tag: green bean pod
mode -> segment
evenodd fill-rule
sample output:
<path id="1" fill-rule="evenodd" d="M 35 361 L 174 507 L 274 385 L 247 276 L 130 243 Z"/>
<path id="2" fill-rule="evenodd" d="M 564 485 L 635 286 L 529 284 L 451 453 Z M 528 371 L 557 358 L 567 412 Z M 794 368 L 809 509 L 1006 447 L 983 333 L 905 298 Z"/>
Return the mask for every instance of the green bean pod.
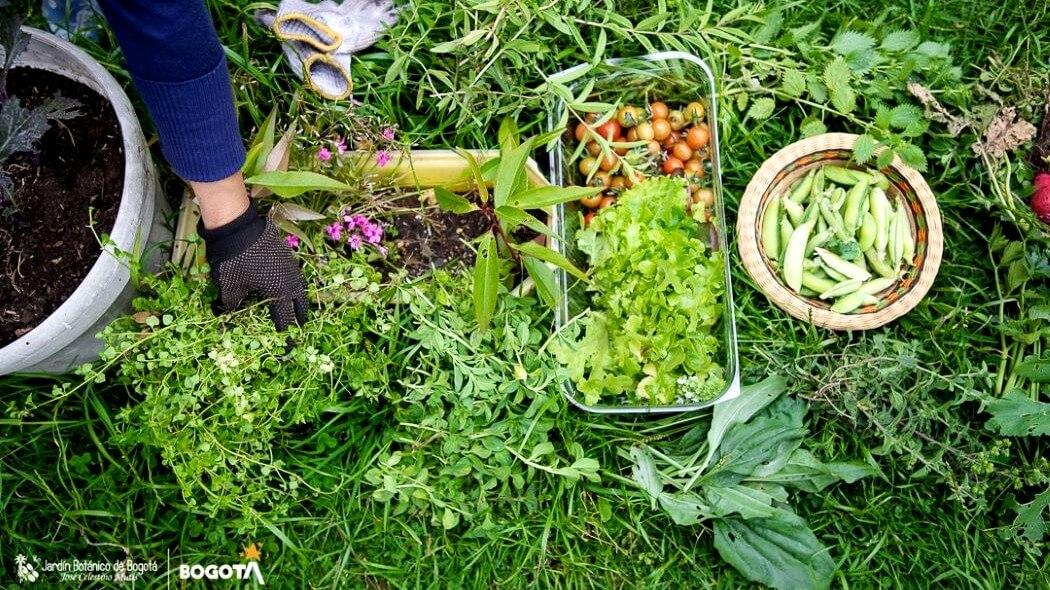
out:
<path id="1" fill-rule="evenodd" d="M 891 211 L 888 217 L 888 243 L 887 247 L 888 257 L 888 261 L 891 265 L 895 265 L 899 262 L 901 254 L 901 244 L 900 239 L 901 235 L 898 231 L 899 219 L 897 208 L 891 206 Z"/>
<path id="2" fill-rule="evenodd" d="M 836 271 L 850 278 L 862 281 L 866 281 L 871 278 L 871 273 L 854 264 L 823 248 L 816 248 L 815 251 L 822 261 L 828 266 L 832 268 Z"/>
<path id="3" fill-rule="evenodd" d="M 820 218 L 819 204 L 817 199 L 812 199 L 805 208 L 802 222 L 806 222 L 815 221 Z"/>
<path id="4" fill-rule="evenodd" d="M 780 257 L 781 249 L 779 229 L 780 208 L 780 196 L 774 196 L 769 201 L 764 211 L 761 224 L 761 243 L 766 256 L 771 259 L 778 260 Z"/>
<path id="5" fill-rule="evenodd" d="M 782 201 L 782 208 L 788 216 L 795 227 L 802 223 L 805 212 L 803 206 L 792 199 L 789 198 Z"/>
<path id="6" fill-rule="evenodd" d="M 819 206 L 821 214 L 827 223 L 830 229 L 841 239 L 845 240 L 849 237 L 846 232 L 843 220 L 831 202 L 826 199 L 819 200 Z"/>
<path id="7" fill-rule="evenodd" d="M 898 273 L 886 262 L 882 256 L 877 253 L 875 249 L 869 249 L 864 251 L 865 257 L 870 267 L 878 274 L 883 277 L 897 279 Z"/>
<path id="8" fill-rule="evenodd" d="M 906 205 L 903 201 L 899 209 L 898 232 L 900 233 L 901 245 L 901 255 L 905 263 L 912 266 L 915 252 L 915 243 L 907 213 L 905 209 Z"/>
<path id="9" fill-rule="evenodd" d="M 826 178 L 841 185 L 852 186 L 858 182 L 858 178 L 854 175 L 850 169 L 835 165 L 828 165 L 821 168 L 824 170 Z"/>
<path id="10" fill-rule="evenodd" d="M 862 222 L 859 231 L 858 242 L 862 251 L 871 248 L 875 243 L 877 235 L 877 224 L 873 215 L 868 211 L 864 211 L 862 217 Z"/>
<path id="11" fill-rule="evenodd" d="M 853 293 L 863 285 L 863 282 L 855 279 L 848 279 L 848 280 L 837 283 L 830 288 L 820 293 L 819 298 L 823 300 L 841 297 Z"/>
<path id="12" fill-rule="evenodd" d="M 825 173 L 823 167 L 819 167 L 816 172 L 809 195 L 809 199 L 812 200 L 823 194 L 826 184 Z"/>
<path id="13" fill-rule="evenodd" d="M 889 189 L 890 183 L 888 177 L 880 171 L 876 170 L 869 171 L 870 176 L 874 179 L 874 185 L 878 187 L 884 191 Z"/>
<path id="14" fill-rule="evenodd" d="M 831 230 L 827 229 L 823 230 L 818 230 L 809 240 L 806 246 L 805 257 L 809 258 L 812 254 L 815 248 L 823 245 L 831 238 L 832 234 Z"/>
<path id="15" fill-rule="evenodd" d="M 816 169 L 811 169 L 801 180 L 794 185 L 789 199 L 796 203 L 801 203 L 808 197 L 813 186 Z"/>
<path id="16" fill-rule="evenodd" d="M 802 277 L 802 285 L 818 294 L 825 292 L 834 287 L 837 283 L 829 279 L 804 269 Z"/>
<path id="17" fill-rule="evenodd" d="M 896 283 L 896 279 L 888 277 L 878 277 L 880 278 L 875 278 L 863 284 L 858 290 L 859 292 L 871 295 L 875 295 L 889 288 Z"/>
<path id="18" fill-rule="evenodd" d="M 845 189 L 838 187 L 833 192 L 830 198 L 834 211 L 841 211 L 842 208 L 847 198 L 847 193 Z"/>
<path id="19" fill-rule="evenodd" d="M 794 229 L 790 221 L 784 216 L 782 216 L 779 223 L 779 236 L 780 238 L 779 243 L 781 254 L 780 260 L 783 261 L 783 254 L 786 249 L 788 241 L 793 230 Z"/>
<path id="20" fill-rule="evenodd" d="M 785 251 L 783 267 L 783 275 L 785 282 L 793 291 L 798 292 L 802 284 L 803 267 L 805 247 L 815 223 L 804 223 L 792 231 Z"/>
<path id="21" fill-rule="evenodd" d="M 861 223 L 862 205 L 867 203 L 868 188 L 868 184 L 859 181 L 849 192 L 846 199 L 843 217 L 846 230 L 850 235 L 855 234 Z"/>
<path id="22" fill-rule="evenodd" d="M 833 268 L 828 265 L 818 258 L 818 264 L 819 268 L 825 272 L 831 279 L 837 282 L 845 281 L 850 279 L 849 277 L 839 272 Z"/>
<path id="23" fill-rule="evenodd" d="M 872 305 L 876 304 L 880 301 L 871 295 L 858 292 L 854 292 L 839 299 L 830 307 L 831 311 L 838 313 L 849 313 L 864 305 Z"/>
<path id="24" fill-rule="evenodd" d="M 871 192 L 869 199 L 869 210 L 876 222 L 876 231 L 875 250 L 880 256 L 884 256 L 886 252 L 889 239 L 889 220 L 890 206 L 884 190 L 876 187 Z"/>

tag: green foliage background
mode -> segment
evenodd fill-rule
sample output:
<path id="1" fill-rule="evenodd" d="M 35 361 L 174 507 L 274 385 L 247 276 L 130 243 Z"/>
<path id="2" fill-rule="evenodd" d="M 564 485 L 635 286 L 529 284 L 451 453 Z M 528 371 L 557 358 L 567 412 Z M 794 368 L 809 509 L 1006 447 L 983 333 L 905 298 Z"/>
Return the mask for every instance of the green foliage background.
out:
<path id="1" fill-rule="evenodd" d="M 713 63 L 721 84 L 723 165 L 730 220 L 738 197 L 761 162 L 793 139 L 827 130 L 863 132 L 925 170 L 945 217 L 946 260 L 931 294 L 911 314 L 887 328 L 863 334 L 834 334 L 797 323 L 767 302 L 733 260 L 745 383 L 777 371 L 788 376 L 792 392 L 810 403 L 808 450 L 826 461 L 860 459 L 879 469 L 877 476 L 798 497 L 794 505 L 838 564 L 834 586 L 1041 588 L 1049 585 L 1045 542 L 1030 534 L 1046 518 L 1047 444 L 1009 419 L 1009 407 L 986 429 L 985 399 L 1039 400 L 1039 385 L 1012 369 L 1028 355 L 1041 354 L 1039 334 L 1047 325 L 1029 310 L 1045 299 L 1045 245 L 1008 221 L 997 231 L 1001 208 L 992 188 L 1007 181 L 1021 197 L 1030 191 L 1030 174 L 1014 155 L 991 172 L 973 155 L 974 128 L 954 138 L 938 123 L 929 124 L 903 86 L 911 79 L 929 87 L 947 108 L 982 125 L 998 108 L 997 97 L 1032 119 L 1050 72 L 1049 10 L 1038 3 L 1014 0 L 992 4 L 961 0 L 914 2 L 741 3 L 681 1 L 416 0 L 389 37 L 355 61 L 354 74 L 362 112 L 396 125 L 419 146 L 493 146 L 499 119 L 513 113 L 525 129 L 542 126 L 556 90 L 543 76 L 591 59 L 669 48 L 695 51 Z M 542 338 L 534 324 L 518 341 L 516 361 L 505 360 L 506 343 L 488 342 L 500 355 L 475 356 L 449 335 L 467 329 L 452 297 L 446 307 L 410 310 L 444 326 L 444 330 L 418 328 L 413 357 L 391 359 L 410 403 L 382 403 L 341 395 L 327 402 L 310 428 L 287 431 L 271 449 L 287 464 L 338 491 L 304 500 L 248 536 L 242 514 L 227 511 L 214 518 L 184 500 L 175 476 L 151 446 L 119 444 L 122 409 L 146 393 L 108 382 L 84 386 L 31 414 L 21 410 L 51 396 L 52 379 L 8 378 L 0 382 L 0 580 L 14 580 L 13 554 L 134 556 L 208 562 L 234 555 L 251 540 L 262 541 L 268 587 L 448 588 L 453 587 L 738 588 L 747 583 L 715 553 L 710 527 L 675 527 L 623 478 L 630 463 L 617 450 L 668 436 L 707 415 L 660 420 L 599 418 L 568 409 L 550 378 L 550 360 L 533 352 Z M 313 130 L 329 129 L 345 120 L 347 106 L 291 93 L 297 86 L 271 37 L 249 20 L 258 3 L 210 0 L 232 67 L 246 136 L 276 106 Z M 491 430 L 505 448 L 534 450 L 545 439 L 556 451 L 538 456 L 547 469 L 584 468 L 573 479 L 534 468 L 519 487 L 521 461 L 505 456 L 481 462 L 493 471 L 471 482 L 454 479 L 470 443 L 453 439 L 438 447 L 412 427 L 440 415 L 473 433 Z M 439 502 L 460 506 L 480 500 L 497 503 L 498 516 L 469 536 Z M 418 485 L 428 500 L 407 495 L 386 503 L 372 497 L 385 469 L 397 486 Z M 112 39 L 105 37 L 89 50 L 127 83 Z M 463 388 L 463 378 L 478 384 L 473 406 L 448 393 Z M 416 365 L 461 381 L 442 383 L 411 371 Z M 491 383 L 514 383 L 519 365 L 529 378 L 494 396 Z M 498 321 L 520 320 L 522 310 L 503 309 Z M 182 301 L 203 297 L 200 284 L 179 295 Z M 392 440 L 410 449 L 393 465 Z"/>

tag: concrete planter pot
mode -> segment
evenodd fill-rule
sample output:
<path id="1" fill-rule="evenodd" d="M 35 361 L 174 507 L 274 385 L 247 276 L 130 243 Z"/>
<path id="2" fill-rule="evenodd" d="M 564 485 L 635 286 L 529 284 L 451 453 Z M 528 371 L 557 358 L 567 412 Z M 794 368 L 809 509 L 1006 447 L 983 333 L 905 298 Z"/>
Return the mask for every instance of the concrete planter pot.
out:
<path id="1" fill-rule="evenodd" d="M 142 131 L 131 103 L 116 80 L 96 61 L 78 48 L 46 32 L 26 27 L 23 31 L 30 36 L 29 46 L 14 63 L 16 67 L 37 68 L 62 75 L 88 86 L 110 101 L 120 123 L 125 157 L 124 183 L 120 206 L 110 236 L 118 250 L 141 256 L 149 244 L 169 240 L 170 236 L 162 221 L 167 209 Z M 102 344 L 96 337 L 98 331 L 128 309 L 133 292 L 129 268 L 108 251 L 101 254 L 74 293 L 53 313 L 31 331 L 0 349 L 0 375 L 18 372 L 63 373 L 80 364 L 96 359 Z"/>

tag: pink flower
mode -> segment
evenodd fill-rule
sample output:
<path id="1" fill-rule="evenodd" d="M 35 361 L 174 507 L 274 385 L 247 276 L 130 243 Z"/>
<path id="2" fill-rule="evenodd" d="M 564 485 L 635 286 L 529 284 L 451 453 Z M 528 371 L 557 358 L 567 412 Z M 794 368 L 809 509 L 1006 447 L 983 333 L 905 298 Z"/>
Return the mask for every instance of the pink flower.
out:
<path id="1" fill-rule="evenodd" d="M 379 246 L 376 246 L 377 251 L 383 256 L 386 256 L 388 251 L 387 248 L 381 245 L 377 245 Z"/>
<path id="2" fill-rule="evenodd" d="M 300 247 L 300 237 L 294 234 L 290 234 L 285 236 L 285 242 L 291 249 L 296 250 Z"/>
<path id="3" fill-rule="evenodd" d="M 363 244 L 361 236 L 357 234 L 351 234 L 348 239 L 347 242 L 350 246 L 352 250 L 358 250 Z"/>
<path id="4" fill-rule="evenodd" d="M 323 162 L 327 162 L 331 159 L 332 155 L 330 150 L 326 147 L 323 147 L 318 150 L 317 155 L 318 159 Z"/>
<path id="5" fill-rule="evenodd" d="M 376 155 L 376 162 L 379 167 L 384 167 L 391 162 L 391 156 L 388 150 L 380 150 Z"/>
<path id="6" fill-rule="evenodd" d="M 385 140 L 393 142 L 395 138 L 395 130 L 391 127 L 387 127 L 382 130 L 382 136 Z"/>
<path id="7" fill-rule="evenodd" d="M 342 136 L 337 136 L 336 140 L 334 143 L 336 150 L 339 155 L 345 154 L 347 150 L 347 145 L 345 140 Z"/>
<path id="8" fill-rule="evenodd" d="M 333 240 L 340 240 L 342 233 L 343 228 L 341 224 L 337 222 L 327 225 L 325 231 L 329 237 Z"/>

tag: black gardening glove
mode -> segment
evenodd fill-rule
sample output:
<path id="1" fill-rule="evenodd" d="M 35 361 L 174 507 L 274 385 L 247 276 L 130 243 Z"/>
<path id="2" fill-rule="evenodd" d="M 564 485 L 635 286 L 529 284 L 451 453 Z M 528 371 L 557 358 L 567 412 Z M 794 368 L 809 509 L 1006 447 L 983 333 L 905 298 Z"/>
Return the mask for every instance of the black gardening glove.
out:
<path id="1" fill-rule="evenodd" d="M 205 242 L 207 259 L 211 269 L 211 279 L 218 289 L 218 298 L 212 305 L 217 314 L 239 308 L 246 297 L 268 300 L 270 315 L 277 329 L 282 331 L 293 322 L 301 324 L 305 321 L 307 304 L 303 277 L 289 247 L 281 241 L 276 227 L 271 221 L 258 215 L 253 205 L 249 204 L 248 210 L 226 225 L 209 230 L 200 225 L 197 229 Z"/>

